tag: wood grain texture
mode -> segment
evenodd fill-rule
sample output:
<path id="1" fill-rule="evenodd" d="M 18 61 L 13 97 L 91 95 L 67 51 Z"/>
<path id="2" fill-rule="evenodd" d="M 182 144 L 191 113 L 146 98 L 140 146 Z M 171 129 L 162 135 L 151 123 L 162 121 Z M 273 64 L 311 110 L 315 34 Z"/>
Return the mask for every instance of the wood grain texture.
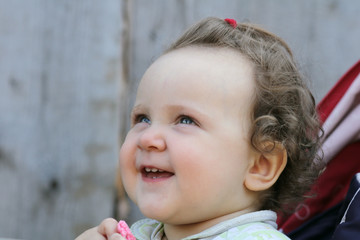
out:
<path id="1" fill-rule="evenodd" d="M 259 0 L 229 0 L 223 1 L 211 0 L 176 0 L 172 1 L 160 0 L 149 1 L 145 0 L 135 0 L 133 10 L 133 49 L 131 77 L 137 81 L 151 62 L 174 40 L 188 27 L 195 22 L 205 17 L 212 16 L 223 18 L 233 18 L 239 21 L 248 21 L 258 24 L 280 36 L 290 45 L 303 72 L 308 77 L 317 102 L 324 96 L 344 72 L 359 59 L 360 48 L 358 41 L 360 34 L 360 18 L 358 14 L 360 10 L 360 3 L 349 0 L 317 0 L 313 1 Z"/>
<path id="2" fill-rule="evenodd" d="M 27 239 L 72 239 L 82 231 L 97 224 L 104 218 L 114 214 L 114 183 L 119 147 L 129 126 L 129 114 L 134 100 L 137 85 L 147 67 L 191 24 L 207 16 L 215 16 L 257 23 L 280 36 L 288 42 L 305 74 L 309 77 L 316 99 L 320 100 L 346 70 L 359 59 L 360 48 L 358 42 L 360 35 L 360 2 L 349 0 L 311 0 L 298 1 L 276 0 L 115 0 L 104 1 L 88 0 L 66 0 L 58 1 L 36 0 L 0 0 L 0 237 Z M 141 217 L 136 207 L 132 205 L 131 222 Z"/>
<path id="3" fill-rule="evenodd" d="M 59 1 L 0 1 L 0 89 L 1 93 L 0 110 L 0 236 L 24 239 L 73 239 L 81 232 L 88 228 L 96 225 L 104 218 L 112 215 L 113 210 L 114 180 L 118 154 L 119 120 L 119 96 L 121 88 L 121 44 L 121 1 Z"/>

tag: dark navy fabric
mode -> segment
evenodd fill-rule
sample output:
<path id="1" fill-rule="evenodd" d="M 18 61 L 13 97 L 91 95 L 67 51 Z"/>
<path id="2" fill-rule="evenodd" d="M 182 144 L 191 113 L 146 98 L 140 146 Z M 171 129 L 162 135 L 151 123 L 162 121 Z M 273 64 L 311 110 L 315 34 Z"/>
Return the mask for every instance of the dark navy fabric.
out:
<path id="1" fill-rule="evenodd" d="M 287 235 L 293 240 L 343 240 L 349 240 L 360 239 L 360 173 L 357 173 L 352 180 L 346 197 L 342 202 L 322 213 L 314 217 Z"/>
<path id="2" fill-rule="evenodd" d="M 344 212 L 342 219 L 337 227 L 335 231 L 332 240 L 360 239 L 360 173 L 355 175 L 355 176 L 350 185 L 348 193 L 345 199 L 345 203 L 343 208 Z"/>
<path id="3" fill-rule="evenodd" d="M 293 231 L 288 234 L 289 238 L 293 240 L 308 240 L 312 239 L 317 240 L 327 240 L 331 239 L 333 233 L 338 223 L 338 217 L 340 210 L 343 204 L 341 203 L 316 216 L 309 220 Z"/>

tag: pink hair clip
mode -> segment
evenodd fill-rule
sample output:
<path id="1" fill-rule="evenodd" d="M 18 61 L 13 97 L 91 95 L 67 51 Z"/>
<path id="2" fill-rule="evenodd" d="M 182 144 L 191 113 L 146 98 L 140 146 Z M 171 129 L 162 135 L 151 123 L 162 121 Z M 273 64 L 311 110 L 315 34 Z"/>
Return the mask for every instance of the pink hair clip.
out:
<path id="1" fill-rule="evenodd" d="M 120 220 L 117 226 L 117 230 L 120 235 L 121 235 L 127 240 L 136 240 L 136 239 L 132 234 L 128 226 L 125 221 L 121 220 Z"/>
<path id="2" fill-rule="evenodd" d="M 224 19 L 227 23 L 231 25 L 234 29 L 237 27 L 237 23 L 236 20 L 227 18 L 225 19 Z"/>

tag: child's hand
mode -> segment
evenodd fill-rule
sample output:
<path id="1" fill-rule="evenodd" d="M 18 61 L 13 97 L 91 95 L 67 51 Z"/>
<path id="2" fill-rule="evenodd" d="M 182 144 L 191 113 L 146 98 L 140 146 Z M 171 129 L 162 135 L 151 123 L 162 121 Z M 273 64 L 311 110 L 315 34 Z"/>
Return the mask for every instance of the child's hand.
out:
<path id="1" fill-rule="evenodd" d="M 101 224 L 98 226 L 90 229 L 86 231 L 76 238 L 75 240 L 127 240 L 119 234 L 117 230 L 117 228 L 118 222 L 114 219 L 110 218 L 106 218 L 108 219 L 103 220 Z"/>

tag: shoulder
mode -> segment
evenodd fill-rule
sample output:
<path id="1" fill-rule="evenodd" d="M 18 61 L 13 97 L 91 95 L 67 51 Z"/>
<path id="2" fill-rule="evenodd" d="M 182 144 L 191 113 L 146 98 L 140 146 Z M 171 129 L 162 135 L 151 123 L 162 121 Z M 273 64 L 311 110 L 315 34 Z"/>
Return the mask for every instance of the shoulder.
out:
<path id="1" fill-rule="evenodd" d="M 214 240 L 224 240 L 224 239 L 228 240 L 232 239 L 233 240 L 238 240 L 242 239 L 251 240 L 290 240 L 287 236 L 275 229 L 271 226 L 267 224 L 258 222 L 260 223 L 251 223 L 236 227 L 230 229 L 218 236 L 218 237 L 214 238 Z"/>

